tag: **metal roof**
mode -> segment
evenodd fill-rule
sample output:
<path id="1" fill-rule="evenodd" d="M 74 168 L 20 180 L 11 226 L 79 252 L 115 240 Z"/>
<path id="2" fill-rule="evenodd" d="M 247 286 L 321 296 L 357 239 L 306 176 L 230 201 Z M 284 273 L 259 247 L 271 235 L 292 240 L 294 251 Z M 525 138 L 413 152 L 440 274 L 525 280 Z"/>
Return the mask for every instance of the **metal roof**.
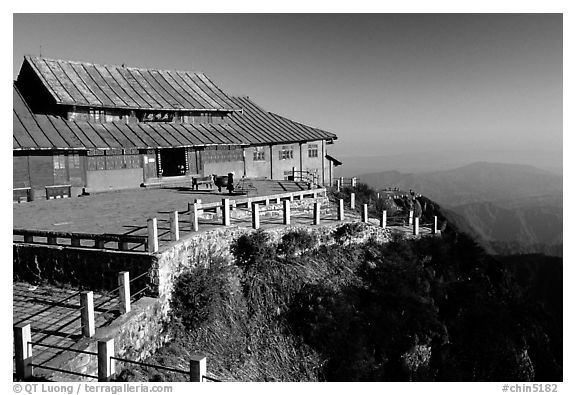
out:
<path id="1" fill-rule="evenodd" d="M 333 163 L 335 167 L 342 165 L 344 163 L 339 160 L 328 154 L 326 154 L 325 157 L 327 159 Z"/>
<path id="2" fill-rule="evenodd" d="M 126 124 L 121 122 L 101 123 L 96 123 L 81 121 L 69 121 L 57 116 L 32 113 L 15 86 L 13 92 L 13 150 L 40 149 L 50 150 L 59 149 L 155 148 L 218 145 L 248 145 L 249 141 L 241 140 L 229 125 L 207 124 L 137 123 Z"/>
<path id="3" fill-rule="evenodd" d="M 236 111 L 240 110 L 223 91 L 219 88 L 204 74 L 184 71 L 172 71 L 107 65 L 25 56 L 25 59 L 58 104 L 105 108 L 139 109 L 148 110 L 205 110 Z"/>
<path id="4" fill-rule="evenodd" d="M 243 109 L 243 113 L 235 113 L 230 116 L 230 123 L 242 139 L 248 140 L 253 144 L 280 143 L 286 143 L 321 140 L 333 140 L 338 138 L 335 134 L 299 123 L 273 113 L 266 111 L 257 105 L 247 97 L 231 97 L 235 104 Z"/>
<path id="5" fill-rule="evenodd" d="M 148 123 L 128 123 L 121 122 L 97 123 L 82 121 L 70 121 L 56 116 L 32 113 L 18 89 L 14 85 L 13 90 L 13 150 L 43 149 L 48 150 L 63 149 L 152 148 L 185 147 L 215 145 L 260 145 L 337 139 L 336 135 L 319 129 L 307 126 L 261 109 L 247 98 L 232 98 L 233 103 L 244 108 L 244 113 L 234 113 L 227 124 Z"/>

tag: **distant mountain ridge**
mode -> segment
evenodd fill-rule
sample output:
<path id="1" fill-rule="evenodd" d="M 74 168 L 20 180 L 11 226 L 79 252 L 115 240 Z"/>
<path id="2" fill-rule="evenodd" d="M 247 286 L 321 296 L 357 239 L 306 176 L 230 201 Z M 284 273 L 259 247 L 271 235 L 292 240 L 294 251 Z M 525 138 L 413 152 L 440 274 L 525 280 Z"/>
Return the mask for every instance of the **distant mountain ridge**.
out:
<path id="1" fill-rule="evenodd" d="M 476 162 L 471 164 L 451 170 L 417 173 L 403 173 L 396 171 L 389 171 L 359 175 L 360 181 L 378 189 L 396 186 L 405 190 L 412 189 L 437 202 L 463 219 L 466 225 L 460 220 L 454 219 L 485 244 L 501 250 L 496 252 L 540 252 L 544 249 L 548 250 L 561 251 L 563 215 L 562 202 L 562 176 L 532 166 L 482 162 Z"/>

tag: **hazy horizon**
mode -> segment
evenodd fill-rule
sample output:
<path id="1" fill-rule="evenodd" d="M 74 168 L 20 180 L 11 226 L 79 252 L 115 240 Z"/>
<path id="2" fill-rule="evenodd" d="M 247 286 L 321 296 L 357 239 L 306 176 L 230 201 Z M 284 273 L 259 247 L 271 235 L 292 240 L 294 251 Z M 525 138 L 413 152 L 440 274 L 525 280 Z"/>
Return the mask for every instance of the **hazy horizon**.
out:
<path id="1" fill-rule="evenodd" d="M 529 156 L 529 152 L 552 152 L 562 159 L 562 14 L 284 14 L 201 14 L 108 14 L 14 14 L 13 78 L 17 76 L 24 54 L 38 55 L 41 47 L 45 57 L 142 67 L 203 71 L 226 92 L 233 95 L 247 95 L 264 108 L 300 122 L 335 133 L 339 137 L 329 152 L 336 157 L 363 157 L 450 151 L 462 153 L 509 151 L 511 159 Z"/>

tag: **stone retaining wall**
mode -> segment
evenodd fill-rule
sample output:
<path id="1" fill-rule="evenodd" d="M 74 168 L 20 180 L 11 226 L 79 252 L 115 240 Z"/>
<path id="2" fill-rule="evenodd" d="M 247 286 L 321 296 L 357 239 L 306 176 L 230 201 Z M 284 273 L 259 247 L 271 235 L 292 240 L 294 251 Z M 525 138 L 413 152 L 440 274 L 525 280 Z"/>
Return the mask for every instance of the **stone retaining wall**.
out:
<path id="1" fill-rule="evenodd" d="M 188 235 L 170 247 L 154 255 L 154 260 L 152 264 L 151 280 L 158 292 L 158 296 L 162 309 L 163 316 L 167 318 L 170 306 L 172 291 L 176 280 L 182 273 L 196 267 L 206 266 L 211 258 L 220 258 L 232 264 L 233 257 L 230 251 L 230 247 L 234 240 L 244 234 L 255 232 L 256 230 L 231 226 Z M 315 226 L 296 225 L 292 226 L 283 226 L 262 230 L 270 235 L 272 242 L 278 242 L 285 233 L 302 229 L 316 235 L 319 244 L 327 245 L 336 244 L 333 234 L 335 230 L 344 224 L 344 222 Z M 381 241 L 389 240 L 391 231 L 374 226 L 362 225 L 358 234 L 343 242 L 347 243 L 359 243 L 367 240 L 371 237 Z"/>
<path id="2" fill-rule="evenodd" d="M 106 250 L 78 248 L 61 246 L 13 243 L 13 280 L 33 283 L 46 282 L 53 284 L 68 284 L 72 286 L 90 290 L 112 290 L 118 286 L 118 272 L 123 271 L 129 271 L 132 278 L 150 270 L 152 263 L 152 258 L 149 254 Z M 132 286 L 135 289 L 142 289 L 148 281 L 147 275 L 140 280 L 135 281 Z"/>

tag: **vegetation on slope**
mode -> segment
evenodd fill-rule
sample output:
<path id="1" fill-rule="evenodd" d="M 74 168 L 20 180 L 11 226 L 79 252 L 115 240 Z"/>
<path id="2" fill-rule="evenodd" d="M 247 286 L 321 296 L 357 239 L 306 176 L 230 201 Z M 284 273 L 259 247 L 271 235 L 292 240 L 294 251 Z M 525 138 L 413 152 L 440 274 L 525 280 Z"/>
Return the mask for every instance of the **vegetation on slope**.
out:
<path id="1" fill-rule="evenodd" d="M 316 247 L 316 240 L 304 231 L 289 233 L 277 244 L 270 241 L 266 233 L 260 231 L 240 237 L 231 247 L 236 261 L 231 266 L 215 258 L 206 268 L 197 268 L 181 276 L 175 291 L 171 327 L 175 339 L 148 361 L 187 369 L 189 354 L 201 353 L 208 356 L 210 374 L 225 380 L 262 381 L 394 381 L 403 380 L 452 381 L 495 380 L 499 381 L 562 380 L 561 321 L 540 303 L 527 296 L 531 288 L 515 281 L 513 274 L 505 265 L 487 254 L 467 236 L 448 230 L 442 237 L 405 240 L 399 236 L 385 244 L 372 241 L 357 245 L 341 245 Z M 184 380 L 177 376 L 154 370 L 123 371 L 122 379 Z M 354 232 L 354 227 L 345 224 L 335 232 L 348 235 Z"/>

